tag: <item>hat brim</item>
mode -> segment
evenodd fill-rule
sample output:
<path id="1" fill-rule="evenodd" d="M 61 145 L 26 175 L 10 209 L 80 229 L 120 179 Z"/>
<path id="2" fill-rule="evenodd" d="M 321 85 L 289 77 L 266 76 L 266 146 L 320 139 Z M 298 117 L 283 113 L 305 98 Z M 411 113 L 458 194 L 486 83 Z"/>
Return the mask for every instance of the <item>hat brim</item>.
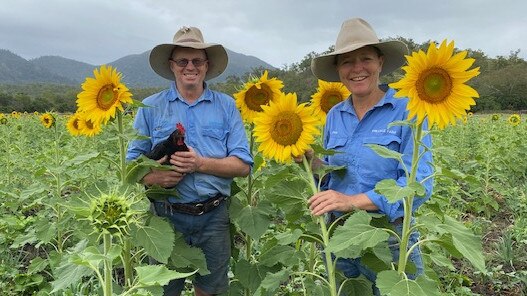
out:
<path id="1" fill-rule="evenodd" d="M 322 80 L 330 82 L 341 82 L 336 67 L 336 56 L 338 55 L 347 53 L 369 45 L 377 47 L 383 54 L 384 58 L 383 66 L 380 75 L 385 75 L 390 73 L 404 65 L 406 61 L 405 57 L 408 53 L 408 49 L 405 43 L 397 40 L 384 41 L 386 42 L 360 44 L 356 44 L 331 53 L 314 58 L 311 63 L 311 70 L 315 77 Z"/>
<path id="2" fill-rule="evenodd" d="M 226 69 L 228 62 L 228 56 L 226 51 L 222 45 L 210 43 L 199 43 L 187 42 L 183 45 L 175 44 L 162 44 L 158 45 L 151 50 L 149 58 L 149 62 L 152 69 L 160 76 L 169 80 L 175 80 L 174 74 L 170 68 L 169 60 L 175 47 L 182 47 L 198 49 L 202 49 L 206 51 L 208 62 L 208 70 L 205 77 L 205 80 L 210 80 L 222 74 Z"/>

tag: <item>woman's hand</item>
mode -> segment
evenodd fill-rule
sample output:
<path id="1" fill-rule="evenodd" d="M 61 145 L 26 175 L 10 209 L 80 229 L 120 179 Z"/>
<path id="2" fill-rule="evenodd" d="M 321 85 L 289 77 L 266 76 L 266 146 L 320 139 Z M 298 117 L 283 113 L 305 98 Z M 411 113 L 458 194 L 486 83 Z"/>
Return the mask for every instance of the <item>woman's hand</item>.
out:
<path id="1" fill-rule="evenodd" d="M 332 211 L 349 212 L 355 209 L 359 209 L 369 211 L 377 211 L 378 207 L 370 200 L 366 194 L 362 193 L 351 195 L 347 195 L 334 190 L 328 190 L 317 193 L 308 200 L 309 209 L 313 215 L 318 216 Z"/>
<path id="2" fill-rule="evenodd" d="M 351 202 L 351 197 L 342 193 L 332 190 L 326 190 L 318 193 L 314 195 L 308 200 L 309 208 L 314 216 L 318 216 L 332 211 L 349 212 L 354 208 Z"/>
<path id="3" fill-rule="evenodd" d="M 309 163 L 313 159 L 314 155 L 314 153 L 313 149 L 309 149 L 305 151 L 304 155 L 294 156 L 293 159 L 296 163 L 302 163 L 303 161 L 303 156 L 305 156 Z"/>

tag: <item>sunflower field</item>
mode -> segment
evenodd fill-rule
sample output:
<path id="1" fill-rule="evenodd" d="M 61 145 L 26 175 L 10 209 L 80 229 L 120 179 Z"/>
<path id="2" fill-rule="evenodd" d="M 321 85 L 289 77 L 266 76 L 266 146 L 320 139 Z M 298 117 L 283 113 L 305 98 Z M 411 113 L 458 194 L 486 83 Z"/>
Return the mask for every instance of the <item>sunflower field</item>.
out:
<path id="1" fill-rule="evenodd" d="M 431 130 L 435 172 L 433 196 L 415 214 L 417 228 L 421 234 L 420 246 L 425 262 L 425 274 L 414 280 L 406 278 L 405 273 L 413 268 L 402 258 L 395 267 L 387 254 L 390 229 L 382 216 L 359 211 L 350 214 L 344 223 L 326 224 L 325 219 L 310 215 L 306 200 L 320 188 L 307 159 L 300 156 L 311 147 L 318 154 L 332 153 L 320 147 L 323 119 L 329 108 L 350 96 L 342 85 L 319 81 L 319 86 L 310 103 L 298 103 L 296 93 L 281 93 L 283 83 L 266 72 L 249 80 L 233 96 L 244 120 L 255 163 L 249 178 L 235 178 L 230 203 L 232 251 L 229 295 L 371 295 L 371 285 L 366 278 L 344 279 L 331 263 L 333 259 L 323 248 L 343 257 L 362 257 L 380 273 L 376 284 L 384 295 L 527 295 L 527 146 L 527 118 L 521 114 L 473 114 L 467 111 L 477 94 L 462 84 L 478 73 L 468 69 L 472 64 L 462 53 L 452 57 L 464 66 L 456 69 L 455 91 L 464 101 L 456 102 L 452 97 L 449 106 L 458 107 L 451 113 L 447 107 L 429 117 L 434 110 L 416 98 L 414 113 L 419 119 L 414 127 L 418 136 L 424 117 L 436 124 Z M 0 167 L 0 292 L 5 295 L 162 295 L 162 289 L 170 280 L 208 272 L 202 252 L 187 245 L 169 223 L 150 212 L 148 198 L 160 198 L 174 192 L 161 188 L 147 188 L 137 183 L 151 167 L 163 169 L 160 165 L 143 157 L 129 164 L 123 160 L 127 142 L 137 137 L 132 128 L 134 108 L 140 106 L 120 81 L 119 73 L 110 67 L 101 67 L 85 83 L 77 101 L 79 109 L 75 114 L 23 113 L 0 114 Z M 441 78 L 452 73 L 434 68 L 430 76 L 403 80 L 393 86 L 410 97 L 424 92 L 437 102 L 444 95 Z M 427 56 L 424 52 L 413 55 L 423 65 L 440 56 L 449 60 L 454 43 L 444 43 L 437 49 L 431 45 Z M 403 199 L 412 199 L 420 186 L 394 189 L 386 185 L 379 189 L 387 193 L 405 192 Z M 320 176 L 343 167 L 326 167 L 316 172 Z M 413 84 L 422 88 L 417 91 L 408 90 Z M 411 58 L 406 72 L 414 70 Z M 101 104 L 89 102 L 95 95 Z M 380 154 L 389 152 L 373 147 Z M 187 295 L 192 295 L 190 282 Z M 444 54 L 429 54 L 438 50 Z"/>

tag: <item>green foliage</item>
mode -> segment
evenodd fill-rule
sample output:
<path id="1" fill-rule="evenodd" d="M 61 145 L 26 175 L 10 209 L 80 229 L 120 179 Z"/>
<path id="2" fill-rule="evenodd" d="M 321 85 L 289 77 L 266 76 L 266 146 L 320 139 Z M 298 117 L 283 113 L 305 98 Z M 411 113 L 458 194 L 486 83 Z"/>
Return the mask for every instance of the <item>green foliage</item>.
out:
<path id="1" fill-rule="evenodd" d="M 433 290 L 432 283 L 446 295 L 522 295 L 527 287 L 527 148 L 524 140 L 527 135 L 525 119 L 519 126 L 513 127 L 506 122 L 507 116 L 502 114 L 498 120 L 492 121 L 489 116 L 473 116 L 465 123 L 433 133 L 435 165 L 440 176 L 435 179 L 434 193 L 431 199 L 420 208 L 417 223 L 422 239 L 430 239 L 420 245 L 427 266 L 426 277 L 434 282 L 422 279 L 408 280 L 388 275 L 379 277 L 379 287 L 404 293 Z M 118 245 L 104 254 L 95 234 L 87 236 L 91 231 L 88 222 L 77 218 L 87 194 L 94 194 L 115 184 L 115 172 L 110 170 L 105 158 L 115 158 L 118 152 L 109 145 L 116 137 L 107 129 L 97 138 L 69 137 L 64 130 L 65 116 L 58 115 L 57 131 L 45 129 L 33 114 L 10 118 L 8 125 L 0 125 L 0 197 L 0 291 L 5 295 L 96 295 L 101 288 L 93 267 L 102 264 L 104 258 L 114 258 L 115 275 L 122 272 Z M 325 270 L 318 246 L 322 236 L 316 221 L 307 208 L 308 190 L 299 165 L 279 166 L 271 161 L 262 166 L 255 166 L 252 177 L 252 194 L 247 191 L 248 179 L 236 179 L 240 191 L 231 198 L 231 219 L 235 225 L 233 250 L 231 288 L 234 295 L 296 295 L 328 295 L 329 291 L 324 284 Z M 159 285 L 186 272 L 207 273 L 203 255 L 198 249 L 187 246 L 181 236 L 173 233 L 169 221 L 147 214 L 142 223 L 135 224 L 130 231 L 134 266 L 134 282 L 127 289 L 136 295 L 161 295 Z M 380 219 L 361 212 L 349 217 L 343 226 L 333 226 L 330 247 L 340 254 L 344 252 L 358 254 L 380 271 L 389 268 L 390 255 L 378 229 Z M 372 284 L 363 279 L 345 281 L 341 295 L 369 295 Z M 167 271 L 160 265 L 149 266 L 148 257 L 166 265 Z M 393 184 L 381 184 L 381 190 L 393 190 Z M 137 180 L 141 174 L 131 172 L 131 179 Z M 318 173 L 322 174 L 341 168 L 335 167 Z M 126 124 L 131 124 L 131 117 L 125 117 Z M 138 185 L 135 189 L 142 193 L 143 186 Z M 258 165 L 264 161 L 257 158 Z"/>

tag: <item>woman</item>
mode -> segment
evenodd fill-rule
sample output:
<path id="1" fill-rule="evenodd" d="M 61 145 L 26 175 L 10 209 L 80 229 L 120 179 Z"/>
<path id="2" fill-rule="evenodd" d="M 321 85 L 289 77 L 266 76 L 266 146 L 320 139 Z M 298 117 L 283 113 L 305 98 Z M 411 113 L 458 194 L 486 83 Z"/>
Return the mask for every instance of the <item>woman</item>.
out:
<path id="1" fill-rule="evenodd" d="M 406 108 L 408 98 L 398 99 L 394 98 L 395 91 L 380 83 L 380 76 L 396 70 L 406 62 L 404 56 L 409 51 L 404 43 L 395 40 L 380 42 L 376 34 L 367 22 L 358 18 L 345 21 L 337 38 L 334 52 L 314 58 L 311 65 L 312 72 L 319 79 L 332 82 L 342 82 L 351 92 L 350 98 L 333 107 L 328 113 L 323 141 L 325 148 L 341 152 L 327 157 L 323 160 L 315 159 L 312 165 L 319 165 L 323 162 L 331 165 L 346 166 L 346 174 L 331 173 L 325 183 L 324 190 L 312 196 L 308 202 L 312 215 L 328 214 L 330 221 L 347 212 L 357 209 L 384 214 L 400 234 L 404 212 L 402 201 L 391 203 L 383 196 L 374 191 L 376 183 L 384 179 L 394 179 L 400 187 L 406 185 L 404 166 L 395 159 L 382 158 L 366 145 L 377 144 L 401 153 L 407 168 L 411 167 L 413 141 L 411 127 L 398 125 L 389 126 L 390 122 L 406 120 L 408 115 Z M 348 277 L 358 277 L 361 273 L 374 283 L 377 278 L 371 268 L 361 263 L 360 258 L 350 259 L 338 258 L 337 267 Z M 427 151 L 418 164 L 418 182 L 432 174 L 432 154 Z M 432 190 L 432 178 L 424 183 L 426 195 L 413 201 L 413 212 L 430 197 Z M 423 267 L 420 250 L 416 247 L 409 258 L 417 267 L 414 276 L 423 272 Z M 394 261 L 398 259 L 399 246 L 394 237 L 389 242 Z M 418 241 L 418 233 L 412 233 L 410 245 Z M 431 147 L 431 140 L 429 136 L 424 139 L 425 146 Z M 374 290 L 377 295 L 378 291 L 374 286 Z M 312 156 L 312 150 L 307 156 Z"/>

